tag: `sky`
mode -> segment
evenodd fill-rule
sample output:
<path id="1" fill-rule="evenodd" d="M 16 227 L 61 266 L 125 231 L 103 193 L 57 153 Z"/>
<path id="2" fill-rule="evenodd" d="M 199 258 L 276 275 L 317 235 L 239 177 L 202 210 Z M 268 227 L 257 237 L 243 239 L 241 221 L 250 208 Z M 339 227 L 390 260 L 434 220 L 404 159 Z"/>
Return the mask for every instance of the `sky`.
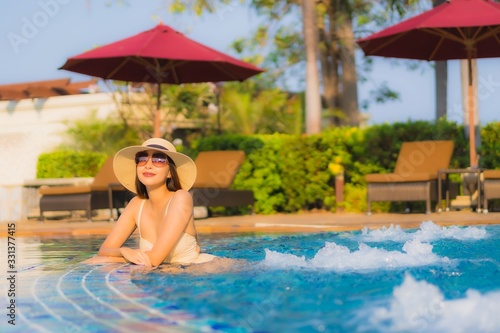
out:
<path id="1" fill-rule="evenodd" d="M 193 14 L 175 15 L 168 12 L 169 0 L 124 0 L 121 6 L 117 0 L 102 1 L 82 0 L 1 0 L 0 5 L 0 62 L 1 66 L 0 85 L 70 77 L 72 82 L 85 81 L 91 77 L 57 69 L 69 58 L 95 47 L 113 42 L 152 28 L 161 21 L 195 40 L 220 51 L 239 57 L 230 50 L 231 43 L 238 38 L 249 36 L 261 20 L 236 0 L 225 6 L 220 6 L 216 14 L 198 17 Z M 366 98 L 372 88 L 385 82 L 400 94 L 400 100 L 382 104 L 371 104 L 369 109 L 361 111 L 369 113 L 369 124 L 413 120 L 433 120 L 435 116 L 435 77 L 431 63 L 423 62 L 417 71 L 406 70 L 405 61 L 396 61 L 400 65 L 395 66 L 393 61 L 374 56 L 375 62 L 374 70 L 368 74 L 368 82 L 359 85 L 360 100 Z M 479 117 L 482 124 L 500 120 L 500 59 L 478 59 L 478 79 Z M 461 95 L 459 61 L 448 61 L 448 118 L 462 124 Z"/>

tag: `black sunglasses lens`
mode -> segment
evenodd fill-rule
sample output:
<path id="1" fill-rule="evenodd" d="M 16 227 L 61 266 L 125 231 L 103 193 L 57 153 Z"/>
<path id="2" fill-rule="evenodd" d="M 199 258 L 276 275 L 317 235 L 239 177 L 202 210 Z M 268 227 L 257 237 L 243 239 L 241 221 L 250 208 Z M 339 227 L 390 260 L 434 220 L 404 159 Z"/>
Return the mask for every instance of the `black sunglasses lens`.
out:
<path id="1" fill-rule="evenodd" d="M 154 166 L 160 167 L 164 166 L 168 164 L 168 159 L 166 155 L 162 153 L 154 153 L 151 155 L 151 159 Z M 147 152 L 138 152 L 135 157 L 135 161 L 138 166 L 141 166 L 146 165 L 150 157 Z"/>
<path id="2" fill-rule="evenodd" d="M 167 164 L 167 157 L 165 154 L 159 153 L 154 153 L 152 156 L 152 160 L 153 164 L 157 166 L 160 165 L 162 166 Z"/>
<path id="3" fill-rule="evenodd" d="M 137 165 L 142 165 L 146 164 L 149 158 L 148 153 L 146 152 L 138 152 L 135 157 L 135 161 Z"/>

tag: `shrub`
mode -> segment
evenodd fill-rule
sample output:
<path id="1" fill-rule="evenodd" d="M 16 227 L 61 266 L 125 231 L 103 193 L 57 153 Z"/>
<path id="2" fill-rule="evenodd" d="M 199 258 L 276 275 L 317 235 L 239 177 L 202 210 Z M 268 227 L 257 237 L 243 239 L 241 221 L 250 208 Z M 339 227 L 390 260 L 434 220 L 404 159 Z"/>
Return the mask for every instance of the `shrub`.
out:
<path id="1" fill-rule="evenodd" d="M 328 168 L 333 163 L 344 170 L 345 181 L 343 209 L 349 212 L 366 212 L 366 184 L 363 176 L 369 173 L 389 172 L 393 170 L 402 143 L 406 141 L 429 140 L 454 140 L 455 147 L 451 167 L 468 167 L 468 144 L 463 131 L 463 126 L 443 120 L 433 123 L 423 121 L 375 125 L 363 130 L 346 127 L 329 129 L 319 134 L 302 136 L 280 134 L 244 136 L 239 135 L 207 137 L 200 139 L 191 147 L 195 150 L 243 149 L 248 156 L 241 168 L 233 184 L 233 188 L 253 190 L 256 200 L 255 211 L 262 214 L 287 213 L 316 209 L 335 210 L 335 176 Z M 372 205 L 373 212 L 400 210 L 405 208 L 405 203 L 377 202 Z M 419 208 L 419 203 L 414 203 L 415 208 Z"/>
<path id="2" fill-rule="evenodd" d="M 320 209 L 333 211 L 337 210 L 335 196 L 335 170 L 344 170 L 344 201 L 341 207 L 347 212 L 366 212 L 366 190 L 365 175 L 369 173 L 392 172 L 401 146 L 404 141 L 433 140 L 454 140 L 455 148 L 450 166 L 456 168 L 469 167 L 468 141 L 465 137 L 463 126 L 443 119 L 434 123 L 422 121 L 374 125 L 364 129 L 345 127 L 328 129 L 319 134 L 311 135 L 270 134 L 262 135 L 217 135 L 200 138 L 192 141 L 190 146 L 183 152 L 194 158 L 200 151 L 219 150 L 243 150 L 246 154 L 246 158 L 233 183 L 233 189 L 251 189 L 256 199 L 255 212 L 260 214 L 291 213 L 305 210 Z M 82 177 L 91 177 L 95 175 L 106 158 L 105 154 L 82 152 L 60 151 L 40 156 L 37 169 L 37 178 Z M 484 127 L 481 133 L 483 138 L 481 149 L 483 156 L 482 160 L 483 167 L 496 168 L 500 163 L 500 124 L 494 123 Z M 392 202 L 376 202 L 371 205 L 374 212 L 403 211 L 407 203 Z M 221 214 L 233 214 L 237 212 L 246 212 L 248 209 L 218 208 L 212 210 Z M 423 203 L 417 202 L 412 205 L 417 210 L 422 207 Z"/>
<path id="3" fill-rule="evenodd" d="M 37 178 L 62 178 L 85 177 L 94 177 L 101 168 L 107 157 L 105 154 L 92 152 L 59 151 L 58 151 L 55 152 L 42 154 L 39 157 L 37 164 Z"/>

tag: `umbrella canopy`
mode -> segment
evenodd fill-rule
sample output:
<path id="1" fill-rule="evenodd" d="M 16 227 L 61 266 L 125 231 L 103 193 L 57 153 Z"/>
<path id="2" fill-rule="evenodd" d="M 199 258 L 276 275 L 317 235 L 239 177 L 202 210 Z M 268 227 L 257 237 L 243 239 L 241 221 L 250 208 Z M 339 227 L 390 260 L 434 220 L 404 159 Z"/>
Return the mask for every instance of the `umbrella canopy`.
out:
<path id="1" fill-rule="evenodd" d="M 160 87 L 161 83 L 174 84 L 231 81 L 241 81 L 265 71 L 253 65 L 239 60 L 188 38 L 181 33 L 164 24 L 159 24 L 154 28 L 124 39 L 94 49 L 68 59 L 61 69 L 107 79 L 134 82 L 145 82 L 158 84 L 158 98 L 155 125 L 155 136 L 159 136 L 159 117 Z"/>
<path id="2" fill-rule="evenodd" d="M 471 166 L 477 166 L 477 159 L 475 147 L 474 111 L 474 101 L 471 68 L 471 59 L 482 58 L 500 57 L 500 4 L 489 0 L 450 0 L 421 14 L 401 22 L 369 36 L 356 41 L 367 56 L 374 55 L 379 56 L 432 61 L 437 60 L 468 59 L 469 124 L 470 156 Z"/>

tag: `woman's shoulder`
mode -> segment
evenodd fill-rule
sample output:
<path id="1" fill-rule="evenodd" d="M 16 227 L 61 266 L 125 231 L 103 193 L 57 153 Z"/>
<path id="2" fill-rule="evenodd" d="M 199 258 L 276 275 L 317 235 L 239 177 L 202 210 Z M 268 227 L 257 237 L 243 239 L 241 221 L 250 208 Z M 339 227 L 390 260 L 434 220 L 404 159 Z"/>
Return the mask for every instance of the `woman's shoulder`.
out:
<path id="1" fill-rule="evenodd" d="M 175 192 L 174 192 L 173 196 L 174 198 L 187 199 L 192 199 L 192 197 L 191 193 L 183 189 L 180 189 Z"/>
<path id="2" fill-rule="evenodd" d="M 120 216 L 118 220 L 118 221 L 122 221 L 122 225 L 124 223 L 131 223 L 136 224 L 137 215 L 139 211 L 141 204 L 144 200 L 140 198 L 136 197 L 134 197 L 128 202 Z"/>
<path id="3" fill-rule="evenodd" d="M 139 198 L 138 196 L 135 196 L 128 202 L 127 207 L 133 208 L 134 209 L 138 209 L 142 203 L 144 203 L 146 199 Z"/>
<path id="4" fill-rule="evenodd" d="M 137 205 L 146 200 L 147 199 L 143 199 L 137 196 L 134 196 L 129 202 L 128 204 L 132 204 Z"/>
<path id="5" fill-rule="evenodd" d="M 173 193 L 172 200 L 178 203 L 190 204 L 191 206 L 193 201 L 191 193 L 185 190 L 181 189 Z"/>

